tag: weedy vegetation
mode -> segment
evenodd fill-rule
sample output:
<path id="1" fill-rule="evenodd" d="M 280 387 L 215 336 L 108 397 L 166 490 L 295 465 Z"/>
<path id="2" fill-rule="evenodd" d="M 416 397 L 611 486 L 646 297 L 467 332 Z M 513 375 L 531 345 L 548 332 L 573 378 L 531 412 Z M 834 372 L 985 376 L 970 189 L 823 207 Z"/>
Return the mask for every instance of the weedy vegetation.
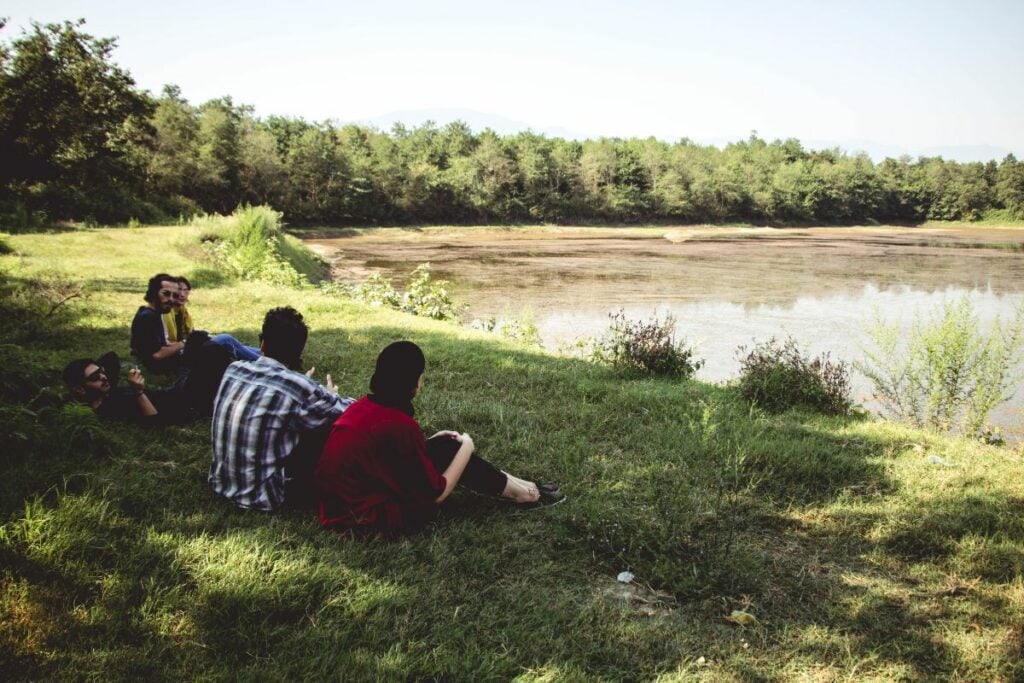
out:
<path id="1" fill-rule="evenodd" d="M 1011 321 L 995 320 L 987 330 L 982 326 L 968 298 L 946 302 L 940 310 L 929 315 L 918 312 L 908 334 L 896 323 L 877 318 L 869 333 L 874 346 L 865 350 L 865 359 L 856 366 L 873 384 L 877 397 L 892 417 L 919 427 L 943 431 L 956 430 L 968 436 L 985 434 L 987 416 L 999 404 L 1009 399 L 1020 382 L 1024 347 L 1024 306 L 1020 306 Z"/>
<path id="2" fill-rule="evenodd" d="M 495 316 L 482 320 L 475 320 L 470 323 L 471 328 L 499 335 L 502 338 L 518 342 L 527 346 L 538 348 L 543 348 L 543 340 L 531 310 L 526 310 L 518 316 L 504 316 L 500 318 Z"/>
<path id="3" fill-rule="evenodd" d="M 775 338 L 755 344 L 754 348 L 738 347 L 737 354 L 740 362 L 739 391 L 745 399 L 765 410 L 776 413 L 801 406 L 832 415 L 845 414 L 852 407 L 849 367 L 845 362 L 831 359 L 828 353 L 812 357 L 800 347 L 794 338 L 790 337 L 781 342 Z"/>
<path id="4" fill-rule="evenodd" d="M 630 320 L 622 310 L 609 314 L 611 322 L 607 331 L 602 338 L 590 342 L 587 355 L 593 361 L 608 365 L 626 373 L 642 374 L 681 379 L 688 379 L 703 366 L 703 360 L 695 358 L 693 349 L 685 341 L 676 339 L 676 320 L 670 313 L 663 319 L 655 316 L 647 320 Z"/>
<path id="5" fill-rule="evenodd" d="M 379 273 L 375 273 L 362 283 L 346 283 L 330 282 L 321 284 L 322 291 L 347 297 L 355 301 L 372 306 L 383 306 L 396 310 L 436 320 L 457 320 L 460 310 L 448 292 L 448 281 L 431 279 L 429 263 L 423 263 L 414 269 L 405 292 L 397 290 L 390 279 Z"/>
<path id="6" fill-rule="evenodd" d="M 326 265 L 294 239 L 284 233 L 281 224 L 282 214 L 267 206 L 242 206 L 228 217 L 210 216 L 203 221 L 208 227 L 199 237 L 204 259 L 233 277 L 299 288 L 323 279 Z"/>
<path id="7" fill-rule="evenodd" d="M 1024 677 L 1024 490 L 1022 452 L 849 414 L 754 409 L 735 389 L 586 362 L 445 322 L 361 303 L 318 288 L 247 279 L 210 264 L 197 244 L 210 225 L 81 230 L 15 235 L 8 240 L 18 255 L 0 256 L 0 417 L 5 437 L 0 470 L 0 671 L 3 680 L 292 679 L 504 681 L 607 680 L 1018 680 Z M 186 274 L 197 284 L 190 306 L 197 325 L 254 343 L 265 310 L 290 303 L 306 314 L 312 330 L 304 362 L 332 375 L 345 395 L 365 393 L 378 349 L 396 338 L 414 339 L 427 351 L 427 380 L 416 413 L 427 432 L 452 427 L 470 432 L 484 455 L 519 475 L 561 483 L 570 500 L 554 508 L 521 514 L 499 501 L 457 492 L 431 532 L 397 541 L 359 540 L 321 531 L 311 514 L 296 511 L 270 515 L 238 511 L 211 495 L 206 480 L 210 459 L 208 422 L 154 431 L 97 421 L 89 410 L 65 402 L 58 374 L 67 359 L 115 350 L 127 355 L 128 325 L 149 276 L 160 271 Z M 53 307 L 41 283 L 73 282 L 86 294 Z M 743 625 L 728 620 L 734 609 L 754 616 Z M 623 570 L 636 576 L 628 587 L 615 581 Z"/>

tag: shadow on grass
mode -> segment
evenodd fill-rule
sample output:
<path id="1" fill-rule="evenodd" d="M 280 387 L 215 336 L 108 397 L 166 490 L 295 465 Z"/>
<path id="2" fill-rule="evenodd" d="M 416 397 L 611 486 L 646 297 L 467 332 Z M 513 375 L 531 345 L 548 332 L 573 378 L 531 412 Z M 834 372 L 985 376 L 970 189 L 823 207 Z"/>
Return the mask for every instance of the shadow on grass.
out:
<path id="1" fill-rule="evenodd" d="M 852 667 L 855 655 L 864 654 L 891 666 L 889 676 L 908 677 L 1017 680 L 1024 672 L 1024 634 L 1015 616 L 1021 608 L 1020 594 L 1008 589 L 1024 572 L 1024 519 L 1021 515 L 1021 501 L 972 491 L 923 500 L 907 499 L 900 505 L 871 510 L 840 508 L 813 527 L 802 526 L 785 535 L 787 552 L 778 554 L 780 585 L 790 584 L 772 601 L 778 610 L 789 604 L 786 624 L 804 634 L 796 649 L 813 661 L 847 660 Z M 785 576 L 800 576 L 799 584 L 785 580 Z"/>
<path id="2" fill-rule="evenodd" d="M 899 450 L 899 440 L 849 434 L 853 419 L 822 423 L 812 415 L 769 418 L 751 412 L 726 389 L 703 384 L 624 379 L 593 365 L 431 331 L 413 335 L 428 356 L 427 383 L 416 410 L 426 432 L 450 427 L 472 432 L 485 456 L 513 473 L 560 482 L 571 497 L 567 504 L 540 513 L 518 514 L 502 503 L 459 492 L 431 533 L 395 542 L 357 541 L 320 531 L 310 514 L 266 515 L 236 511 L 210 494 L 205 480 L 210 458 L 207 423 L 157 432 L 104 424 L 123 451 L 56 450 L 59 430 L 30 433 L 25 458 L 4 468 L 10 482 L 2 542 L 5 601 L 16 606 L 38 604 L 37 626 L 52 634 L 38 642 L 12 631 L 4 647 L 17 655 L 22 678 L 72 673 L 135 673 L 125 662 L 134 657 L 143 675 L 332 676 L 506 680 L 528 670 L 563 677 L 646 678 L 680 667 L 698 651 L 730 663 L 725 670 L 750 677 L 778 675 L 762 657 L 804 656 L 836 667 L 946 677 L 960 671 L 965 661 L 940 636 L 956 614 L 941 601 L 928 613 L 915 604 L 921 564 L 991 582 L 1008 581 L 1021 566 L 1020 502 L 980 496 L 916 505 L 889 476 L 883 459 Z M 400 326 L 367 325 L 358 329 L 313 329 L 306 361 L 333 375 L 343 394 L 362 395 L 380 347 L 410 334 Z M 662 618 L 646 618 L 607 597 L 601 586 L 623 568 L 677 597 L 677 607 Z M 723 606 L 738 606 L 741 591 L 772 616 L 748 636 L 760 650 L 756 657 L 740 648 L 736 632 L 722 622 Z M 126 327 L 114 326 L 50 346 L 44 372 L 55 377 L 68 346 L 87 344 L 110 348 L 126 342 Z M 708 556 L 707 536 L 730 527 L 734 552 Z M 87 625 L 58 641 L 56 633 L 72 622 Z M 706 557 L 736 565 L 714 575 Z M 242 339 L 256 338 L 255 327 L 231 331 Z M 75 484 L 62 489 L 54 478 L 71 474 Z M 834 512 L 837 502 L 868 512 Z M 821 643 L 809 636 L 817 627 L 828 631 Z M 43 497 L 24 512 L 22 501 Z"/>

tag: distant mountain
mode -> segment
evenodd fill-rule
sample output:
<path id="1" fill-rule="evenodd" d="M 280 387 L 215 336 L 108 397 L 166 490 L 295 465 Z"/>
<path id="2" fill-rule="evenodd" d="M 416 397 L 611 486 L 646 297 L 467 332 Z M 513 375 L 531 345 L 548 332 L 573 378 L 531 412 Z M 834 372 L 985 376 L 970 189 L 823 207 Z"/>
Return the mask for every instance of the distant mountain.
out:
<path id="1" fill-rule="evenodd" d="M 551 137 L 573 140 L 583 140 L 594 135 L 589 136 L 562 127 L 534 125 L 495 114 L 468 109 L 454 108 L 438 108 L 396 111 L 352 123 L 371 126 L 388 132 L 396 122 L 409 127 L 416 127 L 432 120 L 439 128 L 453 121 L 463 121 L 476 133 L 488 128 L 501 135 L 509 135 L 528 130 Z M 916 147 L 858 139 L 852 140 L 800 139 L 803 147 L 810 150 L 837 148 L 849 154 L 864 152 L 876 163 L 887 157 L 898 158 L 904 154 L 912 158 L 941 156 L 945 159 L 960 162 L 1001 160 L 1014 150 L 990 145 L 959 145 Z M 690 138 L 698 144 L 722 147 L 729 143 L 747 139 L 748 134 L 742 134 L 733 139 L 721 138 Z M 685 136 L 661 138 L 668 142 L 674 142 Z M 1019 157 L 1024 157 L 1024 149 L 1013 152 Z"/>

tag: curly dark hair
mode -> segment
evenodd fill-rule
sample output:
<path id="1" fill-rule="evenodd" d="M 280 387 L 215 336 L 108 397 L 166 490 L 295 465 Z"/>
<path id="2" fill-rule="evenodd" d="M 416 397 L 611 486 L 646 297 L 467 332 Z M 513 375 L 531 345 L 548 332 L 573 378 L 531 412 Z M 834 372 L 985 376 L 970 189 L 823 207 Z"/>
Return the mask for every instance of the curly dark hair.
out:
<path id="1" fill-rule="evenodd" d="M 177 282 L 179 278 L 166 273 L 160 273 L 149 279 L 144 299 L 149 303 L 153 303 L 157 301 L 157 296 L 163 281 Z"/>
<path id="2" fill-rule="evenodd" d="M 275 359 L 293 369 L 298 369 L 301 363 L 301 358 L 308 336 L 308 328 L 304 321 L 301 313 L 289 306 L 270 309 L 265 316 L 260 337 L 264 355 Z"/>

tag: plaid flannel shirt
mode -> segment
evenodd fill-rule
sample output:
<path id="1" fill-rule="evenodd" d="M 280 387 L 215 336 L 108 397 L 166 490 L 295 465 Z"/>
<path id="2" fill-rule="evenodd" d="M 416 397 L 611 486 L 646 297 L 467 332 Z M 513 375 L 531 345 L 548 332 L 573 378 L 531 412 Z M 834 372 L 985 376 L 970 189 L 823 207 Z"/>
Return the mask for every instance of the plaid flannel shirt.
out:
<path id="1" fill-rule="evenodd" d="M 302 434 L 332 422 L 352 403 L 354 399 L 339 397 L 315 381 L 269 357 L 261 356 L 258 360 L 234 362 L 226 369 L 215 400 L 212 425 L 213 460 L 208 480 L 215 492 L 234 502 L 238 507 L 265 510 L 276 510 L 284 501 L 285 479 L 284 462 L 297 445 Z"/>

